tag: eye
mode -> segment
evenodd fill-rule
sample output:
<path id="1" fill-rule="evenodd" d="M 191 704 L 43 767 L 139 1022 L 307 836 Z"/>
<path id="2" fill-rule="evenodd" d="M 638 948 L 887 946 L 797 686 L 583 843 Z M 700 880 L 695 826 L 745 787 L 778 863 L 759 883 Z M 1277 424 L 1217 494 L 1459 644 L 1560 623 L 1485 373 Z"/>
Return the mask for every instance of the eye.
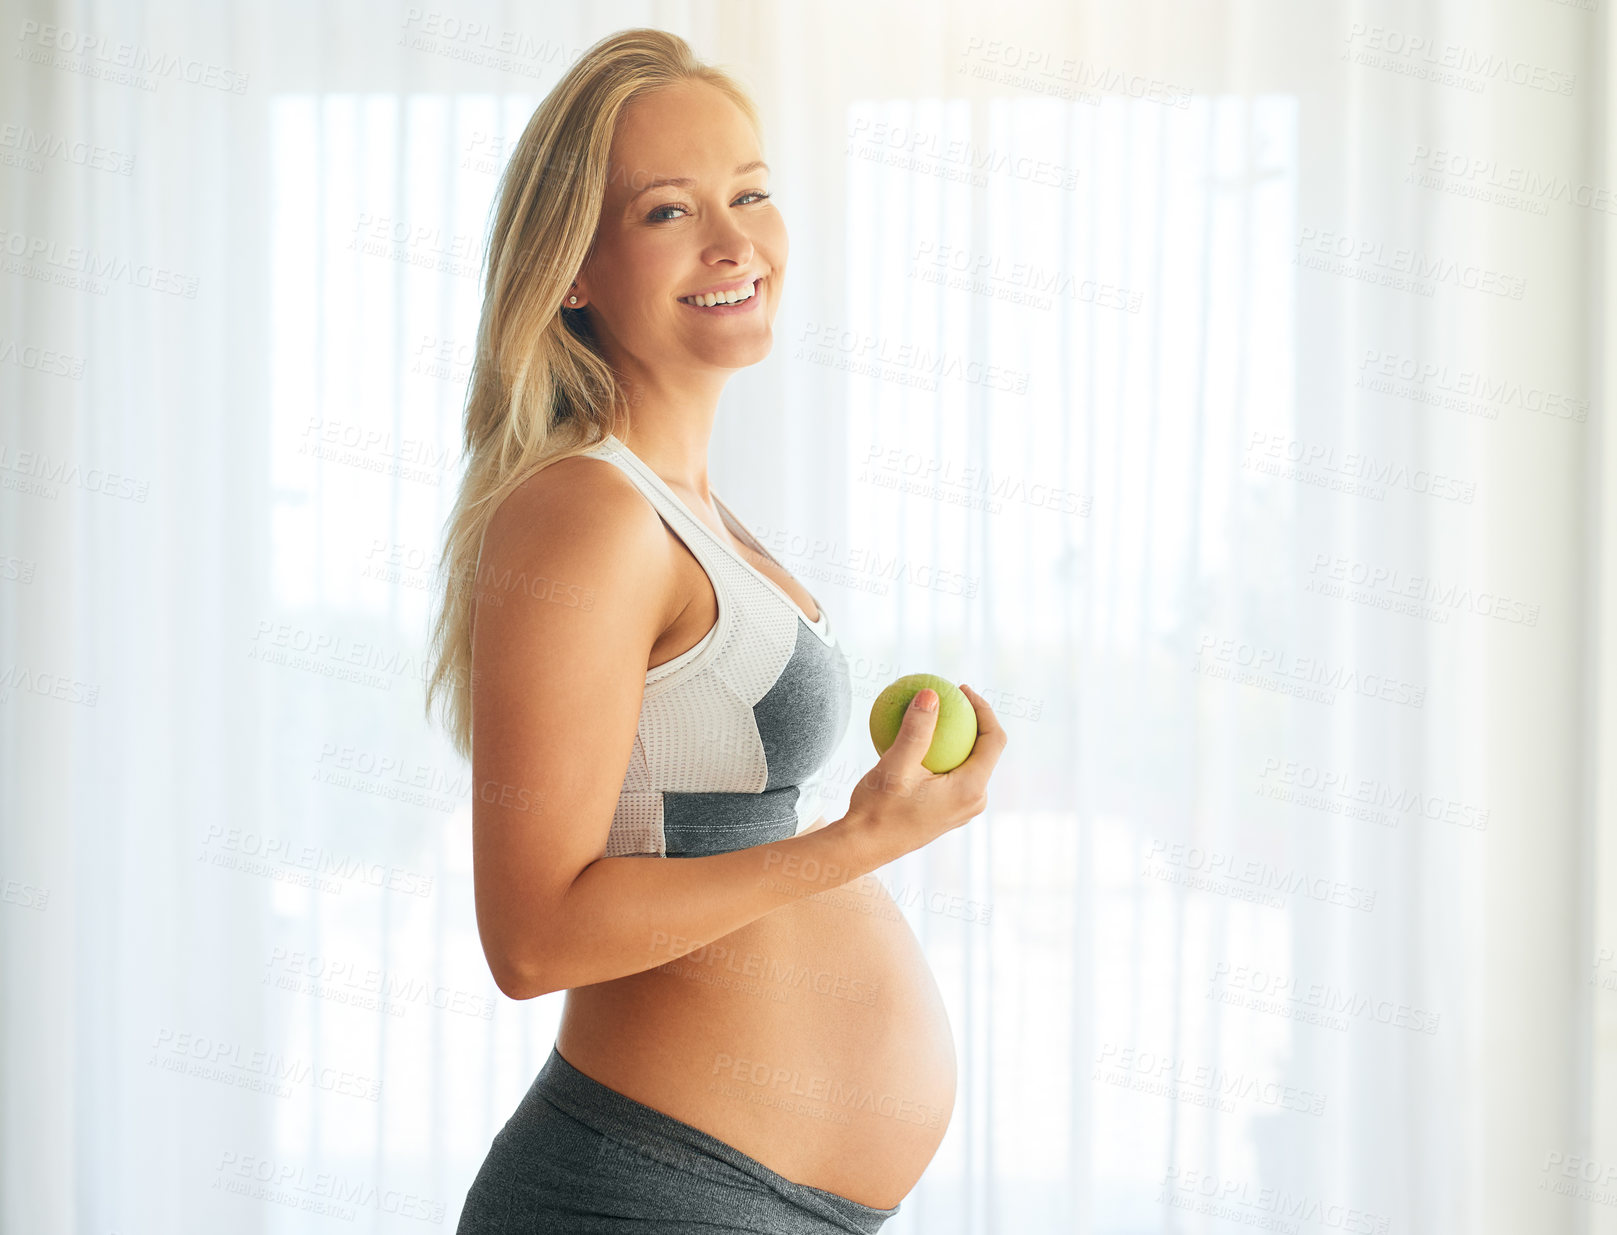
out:
<path id="1" fill-rule="evenodd" d="M 663 214 L 662 211 L 673 210 L 684 210 L 685 207 L 673 203 L 655 208 L 647 215 L 648 221 L 657 222 L 671 221 L 671 217 Z M 772 196 L 769 192 L 760 190 L 751 190 L 744 193 L 737 200 L 737 204 L 749 198 L 756 198 L 760 200 L 767 200 Z"/>

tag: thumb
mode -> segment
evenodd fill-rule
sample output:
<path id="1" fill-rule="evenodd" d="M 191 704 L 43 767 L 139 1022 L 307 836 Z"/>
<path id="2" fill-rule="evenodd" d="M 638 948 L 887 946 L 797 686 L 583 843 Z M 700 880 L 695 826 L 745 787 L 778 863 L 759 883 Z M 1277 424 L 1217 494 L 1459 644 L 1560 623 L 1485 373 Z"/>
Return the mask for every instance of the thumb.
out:
<path id="1" fill-rule="evenodd" d="M 888 754 L 896 752 L 899 759 L 917 762 L 924 757 L 930 745 L 935 729 L 938 713 L 938 692 L 926 687 L 915 695 L 906 709 L 900 729 Z"/>

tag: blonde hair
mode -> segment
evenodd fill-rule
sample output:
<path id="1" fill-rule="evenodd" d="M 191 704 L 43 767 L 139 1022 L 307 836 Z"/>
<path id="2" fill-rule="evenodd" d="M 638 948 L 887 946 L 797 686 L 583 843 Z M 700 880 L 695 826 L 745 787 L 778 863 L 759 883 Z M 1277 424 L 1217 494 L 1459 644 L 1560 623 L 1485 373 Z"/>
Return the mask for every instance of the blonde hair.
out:
<path id="1" fill-rule="evenodd" d="M 500 179 L 487 245 L 484 295 L 465 411 L 463 454 L 466 464 L 435 576 L 436 611 L 432 627 L 425 712 L 439 704 L 449 738 L 461 756 L 471 759 L 471 637 L 482 536 L 502 500 L 535 471 L 599 443 L 629 411 L 621 383 L 597 345 L 584 311 L 562 310 L 562 300 L 593 247 L 608 180 L 610 146 L 623 108 L 645 94 L 694 79 L 721 89 L 759 132 L 757 109 L 742 87 L 724 71 L 700 61 L 685 40 L 661 29 L 633 28 L 608 35 L 586 50 L 535 109 Z"/>

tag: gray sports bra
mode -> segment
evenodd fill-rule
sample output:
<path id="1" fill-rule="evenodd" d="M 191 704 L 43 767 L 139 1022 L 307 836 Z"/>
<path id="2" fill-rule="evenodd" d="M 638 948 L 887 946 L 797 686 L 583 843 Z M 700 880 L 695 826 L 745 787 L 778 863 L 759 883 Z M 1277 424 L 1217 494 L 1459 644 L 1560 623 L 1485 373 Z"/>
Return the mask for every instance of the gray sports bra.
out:
<path id="1" fill-rule="evenodd" d="M 788 594 L 704 523 L 652 469 L 613 434 L 585 454 L 615 463 L 632 479 L 705 570 L 718 602 L 717 622 L 696 646 L 647 672 L 637 732 L 603 856 L 697 856 L 730 851 L 790 837 L 798 830 L 797 804 L 801 784 L 826 764 L 847 730 L 852 705 L 847 659 L 818 600 L 819 618 L 811 623 Z M 775 561 L 714 494 L 727 523 L 770 561 Z"/>

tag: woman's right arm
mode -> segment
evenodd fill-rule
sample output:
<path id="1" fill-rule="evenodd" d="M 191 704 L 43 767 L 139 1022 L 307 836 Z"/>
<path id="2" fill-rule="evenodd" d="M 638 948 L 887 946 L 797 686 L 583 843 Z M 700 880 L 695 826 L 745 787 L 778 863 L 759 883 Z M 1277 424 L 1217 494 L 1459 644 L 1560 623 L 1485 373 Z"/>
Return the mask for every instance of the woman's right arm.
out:
<path id="1" fill-rule="evenodd" d="M 912 708 L 898 740 L 856 790 L 843 820 L 778 842 L 697 858 L 601 857 L 636 736 L 650 648 L 679 612 L 674 560 L 661 519 L 629 479 L 601 460 L 567 459 L 550 466 L 502 503 L 485 536 L 478 579 L 472 662 L 474 883 L 479 934 L 495 981 L 507 996 L 522 999 L 646 971 L 719 938 L 800 897 L 826 891 L 871 872 L 979 813 L 1005 734 L 976 695 L 980 733 L 972 759 L 942 777 L 920 768 L 936 717 Z"/>

